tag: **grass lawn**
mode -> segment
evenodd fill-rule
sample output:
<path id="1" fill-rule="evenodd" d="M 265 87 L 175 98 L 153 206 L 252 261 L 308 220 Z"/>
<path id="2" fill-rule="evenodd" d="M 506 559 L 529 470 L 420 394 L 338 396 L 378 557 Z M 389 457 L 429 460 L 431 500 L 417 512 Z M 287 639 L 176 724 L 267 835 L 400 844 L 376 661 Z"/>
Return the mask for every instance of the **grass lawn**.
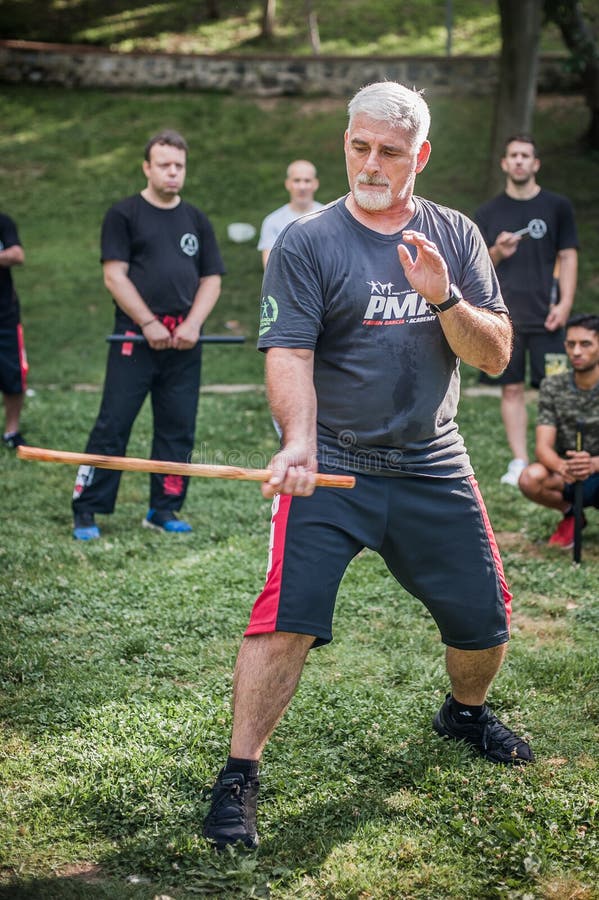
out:
<path id="1" fill-rule="evenodd" d="M 104 539 L 86 546 L 70 538 L 70 501 L 74 469 L 19 461 L 9 451 L 0 451 L 0 476 L 4 497 L 0 509 L 0 899 L 121 900 L 269 897 L 273 900 L 592 900 L 597 897 L 598 689 L 599 517 L 590 511 L 582 567 L 545 544 L 556 515 L 533 506 L 497 481 L 508 460 L 496 397 L 475 395 L 475 372 L 466 368 L 459 418 L 496 531 L 515 600 L 511 652 L 491 691 L 491 703 L 508 724 L 530 736 L 539 761 L 522 772 L 495 767 L 437 739 L 429 724 L 447 689 L 441 644 L 421 605 L 399 589 L 375 554 L 365 552 L 352 564 L 341 586 L 333 645 L 311 654 L 297 696 L 264 755 L 259 853 L 215 855 L 200 836 L 208 789 L 227 749 L 231 672 L 239 640 L 265 569 L 270 510 L 254 484 L 195 480 L 185 508 L 195 532 L 169 540 L 139 527 L 147 502 L 147 476 L 124 474 L 115 515 L 99 518 Z M 22 423 L 32 444 L 81 451 L 96 414 L 112 315 L 97 256 L 100 221 L 109 203 L 142 187 L 140 156 L 146 137 L 164 124 L 180 128 L 192 146 L 185 197 L 203 207 L 214 223 L 228 269 L 222 297 L 208 325 L 212 333 L 233 329 L 248 335 L 243 347 L 206 347 L 195 457 L 204 461 L 264 465 L 276 442 L 262 390 L 261 356 L 253 349 L 260 292 L 260 260 L 254 244 L 231 244 L 225 235 L 228 222 L 254 223 L 286 199 L 281 182 L 288 160 L 305 155 L 319 165 L 322 201 L 346 190 L 340 142 L 346 115 L 337 101 L 268 101 L 178 93 L 115 93 L 7 89 L 0 98 L 2 207 L 18 221 L 28 263 L 15 277 L 22 302 L 34 394 L 28 399 Z M 584 106 L 576 100 L 541 98 L 535 121 L 543 156 L 540 183 L 572 197 L 581 230 L 581 277 L 576 309 L 599 312 L 597 162 L 575 148 Z M 471 213 L 480 202 L 490 114 L 487 100 L 432 98 L 433 157 L 418 183 L 419 193 Z M 135 426 L 128 454 L 147 457 L 151 425 L 146 407 Z"/>

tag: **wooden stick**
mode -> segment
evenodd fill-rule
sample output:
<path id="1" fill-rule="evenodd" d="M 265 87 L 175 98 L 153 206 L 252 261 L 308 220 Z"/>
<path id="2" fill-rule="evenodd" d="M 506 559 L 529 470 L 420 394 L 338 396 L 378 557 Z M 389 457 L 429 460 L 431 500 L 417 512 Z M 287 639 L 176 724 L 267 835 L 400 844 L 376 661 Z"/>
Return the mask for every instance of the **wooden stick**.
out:
<path id="1" fill-rule="evenodd" d="M 214 478 L 263 482 L 267 482 L 271 476 L 270 470 L 245 468 L 232 466 L 182 463 L 135 458 L 99 455 L 56 450 L 20 445 L 17 449 L 18 457 L 25 460 L 60 463 L 75 465 L 86 465 L 105 469 Z M 351 476 L 316 474 L 316 485 L 324 487 L 353 488 L 355 484 L 355 478 Z"/>

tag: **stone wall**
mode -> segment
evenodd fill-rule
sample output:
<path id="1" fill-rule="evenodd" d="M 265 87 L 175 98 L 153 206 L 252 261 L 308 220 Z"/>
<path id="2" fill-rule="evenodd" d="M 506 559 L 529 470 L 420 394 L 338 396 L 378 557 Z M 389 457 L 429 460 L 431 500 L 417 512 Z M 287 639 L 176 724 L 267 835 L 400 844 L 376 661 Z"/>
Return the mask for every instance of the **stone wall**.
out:
<path id="1" fill-rule="evenodd" d="M 16 41 L 0 41 L 0 82 L 16 84 L 40 84 L 111 89 L 170 88 L 252 94 L 258 96 L 303 95 L 348 96 L 364 84 L 374 81 L 389 79 L 424 88 L 430 93 L 443 92 L 487 94 L 494 88 L 497 75 L 497 59 L 492 57 L 387 57 L 367 58 L 345 57 L 269 57 L 209 56 L 154 53 L 115 53 L 104 49 L 85 46 L 47 44 Z M 539 91 L 544 92 L 568 92 L 581 90 L 576 76 L 566 71 L 564 56 L 541 57 L 539 72 Z"/>

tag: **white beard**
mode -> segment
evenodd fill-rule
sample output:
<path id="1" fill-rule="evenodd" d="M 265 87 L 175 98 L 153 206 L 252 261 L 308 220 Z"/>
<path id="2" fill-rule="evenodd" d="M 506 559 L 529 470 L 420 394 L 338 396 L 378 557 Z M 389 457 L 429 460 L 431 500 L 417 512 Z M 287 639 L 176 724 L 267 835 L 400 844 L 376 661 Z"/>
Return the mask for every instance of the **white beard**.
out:
<path id="1" fill-rule="evenodd" d="M 381 190 L 377 191 L 369 191 L 361 189 L 361 184 L 376 184 L 376 181 L 370 181 L 366 176 L 359 176 L 354 185 L 352 193 L 355 201 L 360 208 L 366 211 L 372 212 L 383 211 L 387 209 L 391 206 L 393 200 L 391 190 L 387 183 L 380 185 Z"/>

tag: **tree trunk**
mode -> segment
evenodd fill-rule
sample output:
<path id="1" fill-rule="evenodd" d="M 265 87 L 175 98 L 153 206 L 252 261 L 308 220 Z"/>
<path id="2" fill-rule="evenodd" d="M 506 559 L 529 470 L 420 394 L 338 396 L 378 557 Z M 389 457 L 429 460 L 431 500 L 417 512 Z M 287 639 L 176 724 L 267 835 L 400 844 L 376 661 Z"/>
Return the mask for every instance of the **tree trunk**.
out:
<path id="1" fill-rule="evenodd" d="M 536 97 L 536 84 L 538 65 L 538 51 L 542 18 L 543 0 L 498 0 L 501 22 L 502 44 L 499 63 L 498 83 L 491 142 L 491 149 L 487 179 L 487 188 L 490 195 L 498 192 L 503 185 L 503 177 L 499 165 L 506 139 L 512 134 L 530 132 L 531 128 Z"/>
<path id="2" fill-rule="evenodd" d="M 576 0 L 545 0 L 545 9 L 547 17 L 556 23 L 560 29 L 564 42 L 572 54 L 574 65 L 581 74 L 584 98 L 590 113 L 590 123 L 582 139 L 594 150 L 599 150 L 599 55 L 596 41 L 591 29 L 584 16 L 581 3 Z"/>
<path id="3" fill-rule="evenodd" d="M 320 43 L 319 29 L 318 25 L 317 14 L 314 10 L 311 0 L 305 0 L 305 6 L 307 18 L 310 42 L 313 54 L 319 55 L 321 50 Z"/>
<path id="4" fill-rule="evenodd" d="M 276 0 L 265 0 L 264 4 L 262 24 L 262 38 L 263 38 L 269 41 L 274 38 L 275 30 L 276 8 Z"/>
<path id="5" fill-rule="evenodd" d="M 206 4 L 207 18 L 212 21 L 219 20 L 220 16 L 220 11 L 219 4 L 218 0 L 207 0 Z"/>

